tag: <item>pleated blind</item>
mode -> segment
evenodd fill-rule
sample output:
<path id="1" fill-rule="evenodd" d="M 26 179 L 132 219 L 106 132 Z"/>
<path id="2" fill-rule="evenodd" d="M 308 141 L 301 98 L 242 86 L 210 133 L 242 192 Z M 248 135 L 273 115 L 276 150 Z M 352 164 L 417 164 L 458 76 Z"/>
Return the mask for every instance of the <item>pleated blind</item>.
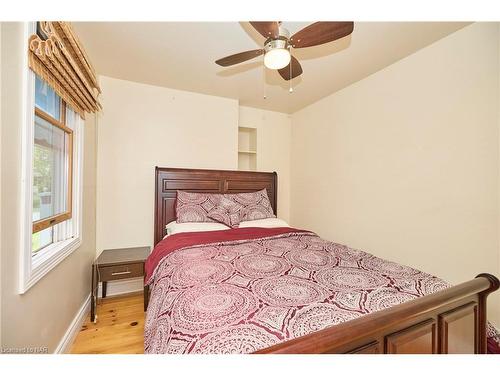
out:
<path id="1" fill-rule="evenodd" d="M 84 118 L 86 112 L 90 113 L 97 112 L 102 108 L 98 100 L 99 95 L 101 91 L 97 82 L 95 71 L 70 24 L 66 22 L 46 22 L 39 22 L 37 34 L 30 36 L 29 43 L 29 65 L 31 69 L 48 83 L 62 99 Z"/>

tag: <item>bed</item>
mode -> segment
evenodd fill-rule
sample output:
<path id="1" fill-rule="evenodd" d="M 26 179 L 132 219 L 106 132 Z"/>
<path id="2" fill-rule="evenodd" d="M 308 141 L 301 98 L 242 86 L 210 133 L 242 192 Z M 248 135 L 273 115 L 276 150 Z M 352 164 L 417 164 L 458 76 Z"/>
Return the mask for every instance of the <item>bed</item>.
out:
<path id="1" fill-rule="evenodd" d="M 481 274 L 472 280 L 453 286 L 438 278 L 407 266 L 387 261 L 365 252 L 322 239 L 312 232 L 288 227 L 260 228 L 252 227 L 202 232 L 180 233 L 166 237 L 166 224 L 176 220 L 175 204 L 178 191 L 209 193 L 244 193 L 266 189 L 273 212 L 277 213 L 277 173 L 163 168 L 157 167 L 155 177 L 154 249 L 146 263 L 146 282 L 151 286 L 145 326 L 145 353 L 333 353 L 371 354 L 446 353 L 477 353 L 498 352 L 500 345 L 498 333 L 486 320 L 487 296 L 499 288 L 499 280 L 491 274 Z"/>

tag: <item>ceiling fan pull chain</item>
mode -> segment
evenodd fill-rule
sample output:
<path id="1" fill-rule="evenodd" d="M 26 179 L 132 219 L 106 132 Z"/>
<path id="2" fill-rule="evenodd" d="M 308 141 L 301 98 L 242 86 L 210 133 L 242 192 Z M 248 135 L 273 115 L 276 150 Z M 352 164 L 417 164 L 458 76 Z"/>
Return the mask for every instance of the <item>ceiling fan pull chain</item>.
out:
<path id="1" fill-rule="evenodd" d="M 289 67 L 289 78 L 290 76 L 289 83 L 289 93 L 293 93 L 292 80 L 292 60 L 290 60 Z M 291 48 L 289 47 L 290 57 L 291 55 Z"/>

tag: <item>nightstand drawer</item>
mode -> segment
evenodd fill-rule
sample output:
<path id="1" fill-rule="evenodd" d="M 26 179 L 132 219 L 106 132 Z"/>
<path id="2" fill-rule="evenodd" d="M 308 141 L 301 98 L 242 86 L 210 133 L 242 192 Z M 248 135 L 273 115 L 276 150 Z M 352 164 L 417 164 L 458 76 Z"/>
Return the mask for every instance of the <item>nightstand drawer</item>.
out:
<path id="1" fill-rule="evenodd" d="M 132 263 L 131 264 L 108 266 L 99 266 L 99 281 L 109 281 L 130 278 L 144 276 L 143 263 Z"/>

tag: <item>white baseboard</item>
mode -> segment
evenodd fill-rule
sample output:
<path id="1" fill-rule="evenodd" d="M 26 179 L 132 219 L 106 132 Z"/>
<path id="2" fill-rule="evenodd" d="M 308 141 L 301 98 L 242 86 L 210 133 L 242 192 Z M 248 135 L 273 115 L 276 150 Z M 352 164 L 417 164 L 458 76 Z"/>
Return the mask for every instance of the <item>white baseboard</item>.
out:
<path id="1" fill-rule="evenodd" d="M 135 278 L 108 282 L 107 287 L 107 296 L 112 296 L 129 293 L 133 292 L 142 291 L 144 286 L 142 277 L 138 277 L 140 278 Z M 99 297 L 102 296 L 102 286 L 99 282 L 98 295 Z"/>
<path id="2" fill-rule="evenodd" d="M 74 318 L 54 352 L 56 354 L 60 354 L 67 353 L 70 349 L 73 343 L 85 320 L 90 309 L 90 302 L 91 298 L 90 294 L 86 299 Z"/>

